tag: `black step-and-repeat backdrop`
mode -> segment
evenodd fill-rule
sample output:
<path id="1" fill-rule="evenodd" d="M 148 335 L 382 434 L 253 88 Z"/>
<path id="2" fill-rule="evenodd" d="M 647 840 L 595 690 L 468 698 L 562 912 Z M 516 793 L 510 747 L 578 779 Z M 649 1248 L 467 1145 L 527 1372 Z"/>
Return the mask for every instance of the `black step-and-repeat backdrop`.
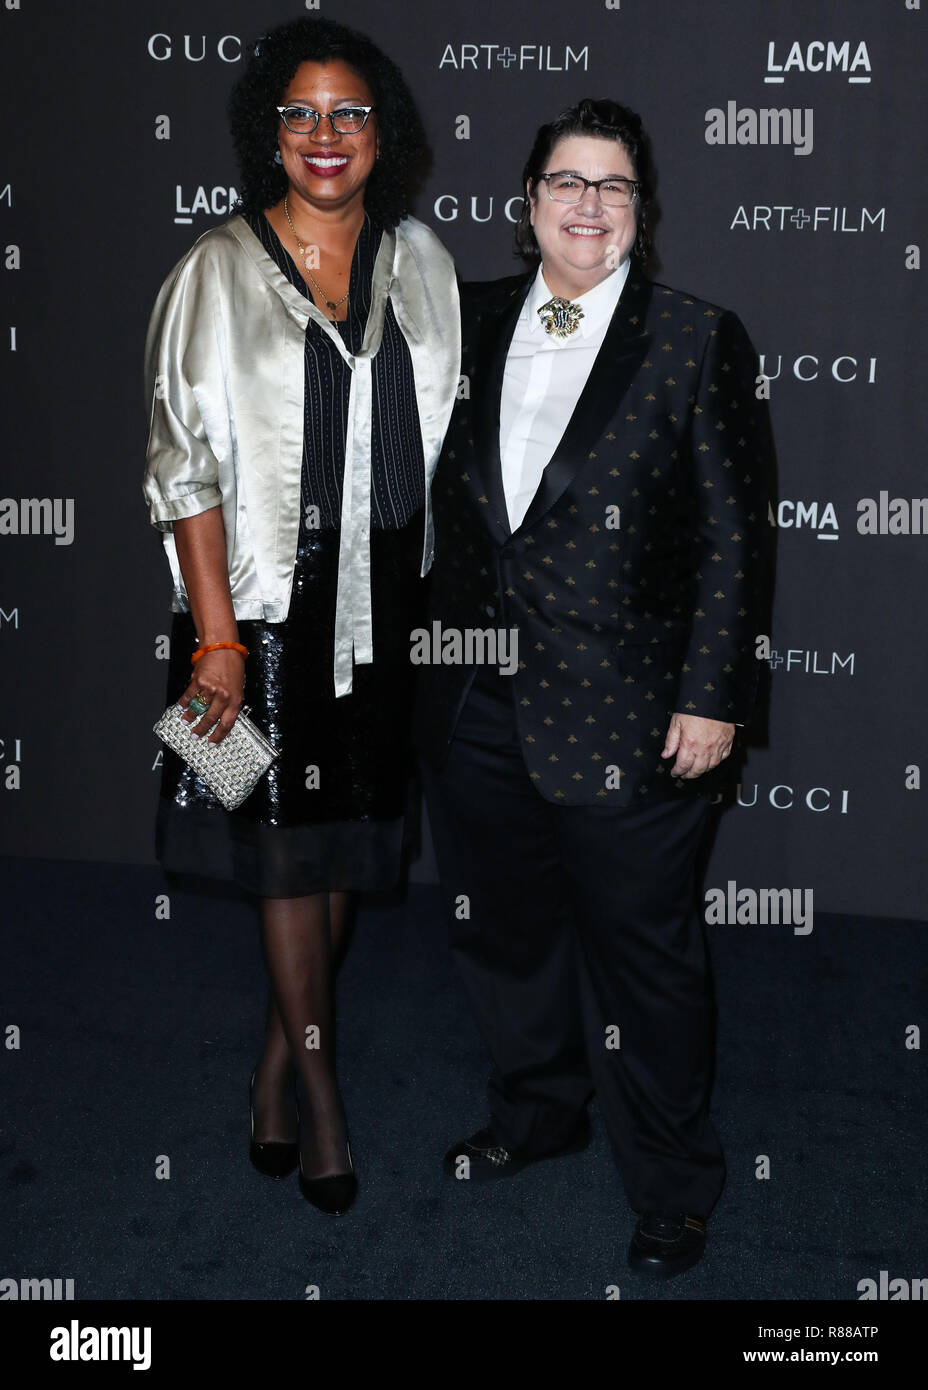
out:
<path id="1" fill-rule="evenodd" d="M 467 280 L 513 273 L 512 232 L 520 207 L 519 175 L 537 125 L 584 96 L 615 98 L 640 112 L 651 134 L 659 174 L 658 279 L 737 310 L 754 339 L 768 377 L 780 473 L 767 520 L 777 531 L 778 579 L 769 645 L 769 743 L 752 752 L 735 805 L 722 816 L 706 887 L 812 890 L 816 910 L 924 918 L 928 897 L 923 775 L 928 774 L 926 574 L 928 494 L 923 271 L 925 12 L 918 0 L 691 0 L 453 0 L 385 5 L 376 0 L 326 0 L 304 6 L 365 30 L 403 67 L 417 95 L 434 150 L 434 167 L 416 212 L 442 236 Z M 23 856 L 151 863 L 160 755 L 151 727 L 162 706 L 170 613 L 170 572 L 140 493 L 147 431 L 142 394 L 142 350 L 148 315 L 161 280 L 199 234 L 229 217 L 237 174 L 225 123 L 226 96 L 240 69 L 243 44 L 304 7 L 240 0 L 103 0 L 51 7 L 36 0 L 3 0 L 0 6 L 3 130 L 0 158 L 0 336 L 4 406 L 0 487 L 0 779 L 4 852 Z M 428 879 L 433 868 L 427 850 L 413 874 Z"/>

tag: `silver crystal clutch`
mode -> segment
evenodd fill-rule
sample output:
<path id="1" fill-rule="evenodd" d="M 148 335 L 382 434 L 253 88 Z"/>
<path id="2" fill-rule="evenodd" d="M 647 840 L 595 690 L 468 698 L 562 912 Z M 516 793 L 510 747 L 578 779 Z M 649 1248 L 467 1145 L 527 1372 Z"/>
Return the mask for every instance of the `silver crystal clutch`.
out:
<path id="1" fill-rule="evenodd" d="M 218 743 L 208 743 L 208 733 L 199 737 L 192 732 L 193 724 L 183 720 L 184 707 L 172 703 L 152 728 L 156 735 L 191 767 L 228 810 L 234 810 L 246 799 L 279 753 L 254 723 L 247 717 L 250 706 L 242 707 L 229 733 Z"/>

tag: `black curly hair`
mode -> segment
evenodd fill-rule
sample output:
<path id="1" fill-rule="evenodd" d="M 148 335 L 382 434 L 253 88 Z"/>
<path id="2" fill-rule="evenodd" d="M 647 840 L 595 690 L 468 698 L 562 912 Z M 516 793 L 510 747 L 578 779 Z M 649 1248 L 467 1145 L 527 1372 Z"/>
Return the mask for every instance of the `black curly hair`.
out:
<path id="1" fill-rule="evenodd" d="M 558 141 L 567 136 L 588 135 L 620 141 L 627 152 L 639 184 L 636 212 L 637 229 L 632 251 L 642 264 L 648 261 L 653 249 L 648 226 L 648 208 L 654 194 L 654 174 L 648 139 L 643 129 L 640 117 L 630 109 L 610 100 L 584 99 L 575 106 L 566 109 L 552 122 L 540 127 L 522 175 L 522 186 L 536 192 L 539 179 Z M 516 254 L 535 264 L 541 259 L 538 245 L 530 220 L 530 200 L 526 197 L 520 217 L 515 228 Z"/>
<path id="2" fill-rule="evenodd" d="M 364 34 L 323 17 L 304 17 L 280 25 L 246 47 L 246 66 L 228 98 L 228 117 L 240 174 L 239 196 L 232 213 L 259 212 L 281 201 L 289 183 L 284 168 L 273 159 L 278 148 L 279 115 L 275 109 L 301 63 L 306 61 L 325 62 L 343 61 L 365 80 L 373 95 L 380 138 L 380 153 L 365 187 L 364 206 L 371 219 L 391 231 L 408 214 L 416 186 L 426 173 L 430 158 L 424 128 L 408 87 L 398 67 Z"/>

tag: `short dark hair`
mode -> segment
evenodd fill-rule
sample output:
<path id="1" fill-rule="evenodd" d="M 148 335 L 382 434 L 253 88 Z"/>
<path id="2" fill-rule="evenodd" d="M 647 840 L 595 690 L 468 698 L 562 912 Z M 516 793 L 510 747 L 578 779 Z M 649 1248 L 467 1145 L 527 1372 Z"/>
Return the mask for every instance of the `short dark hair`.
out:
<path id="1" fill-rule="evenodd" d="M 302 17 L 278 26 L 246 47 L 246 65 L 229 98 L 228 117 L 240 173 L 239 197 L 232 210 L 236 213 L 261 211 L 281 201 L 289 186 L 286 171 L 274 158 L 278 147 L 279 113 L 275 110 L 301 62 L 346 62 L 367 84 L 372 92 L 380 138 L 380 151 L 365 188 L 364 205 L 372 220 L 391 231 L 408 214 L 416 185 L 426 172 L 430 156 L 424 128 L 408 87 L 398 67 L 364 34 L 322 17 Z"/>
<path id="2" fill-rule="evenodd" d="M 632 251 L 643 264 L 649 259 L 653 249 L 648 228 L 648 207 L 654 191 L 653 165 L 648 142 L 640 117 L 630 109 L 610 100 L 583 99 L 575 106 L 563 110 L 555 120 L 539 128 L 531 152 L 523 170 L 522 186 L 536 196 L 539 179 L 558 141 L 566 136 L 587 135 L 619 141 L 627 152 L 639 183 L 636 213 L 637 232 Z M 527 196 L 515 230 L 517 254 L 536 264 L 540 259 L 540 251 L 530 220 L 530 202 Z"/>

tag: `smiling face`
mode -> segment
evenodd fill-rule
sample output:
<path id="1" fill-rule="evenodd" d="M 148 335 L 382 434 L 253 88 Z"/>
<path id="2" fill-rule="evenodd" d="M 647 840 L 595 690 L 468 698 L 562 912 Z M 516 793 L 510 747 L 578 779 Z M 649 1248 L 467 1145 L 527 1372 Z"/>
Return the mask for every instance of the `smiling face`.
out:
<path id="1" fill-rule="evenodd" d="M 587 188 L 580 203 L 569 204 L 550 199 L 545 183 L 539 182 L 536 196 L 530 196 L 530 220 L 540 250 L 545 281 L 554 294 L 573 299 L 590 290 L 612 273 L 629 254 L 637 232 L 637 201 L 626 207 L 603 207 L 597 190 Z M 584 135 L 564 136 L 555 145 L 542 172 L 573 172 L 592 180 L 616 175 L 635 180 L 637 175 L 624 145 L 618 140 Z"/>
<path id="2" fill-rule="evenodd" d="M 314 211 L 343 210 L 363 197 L 364 188 L 375 161 L 378 147 L 377 116 L 373 111 L 360 133 L 341 134 L 333 130 L 330 121 L 321 113 L 315 130 L 307 134 L 294 134 L 280 120 L 278 134 L 283 167 L 290 185 L 291 202 L 299 197 L 311 205 Z M 346 63 L 339 61 L 324 63 L 306 61 L 300 64 L 278 105 L 302 104 L 324 114 L 345 106 L 374 105 L 374 99 L 368 84 Z"/>

